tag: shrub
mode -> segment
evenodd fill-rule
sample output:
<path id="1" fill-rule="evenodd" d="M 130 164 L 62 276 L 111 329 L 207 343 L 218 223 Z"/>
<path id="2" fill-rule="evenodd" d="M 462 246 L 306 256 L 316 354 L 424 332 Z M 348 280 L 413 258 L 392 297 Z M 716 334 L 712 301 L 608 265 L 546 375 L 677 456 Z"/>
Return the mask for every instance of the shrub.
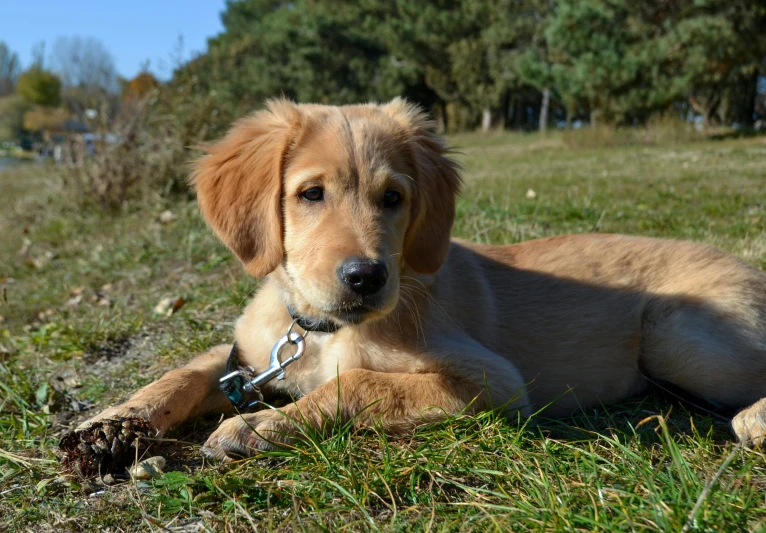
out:
<path id="1" fill-rule="evenodd" d="M 106 208 L 115 209 L 132 199 L 188 193 L 186 182 L 189 161 L 195 156 L 195 146 L 217 134 L 228 125 L 228 120 L 220 117 L 215 104 L 215 94 L 195 95 L 193 84 L 177 86 L 166 86 L 155 89 L 139 100 L 124 103 L 115 118 L 100 125 L 96 134 L 90 138 L 78 138 L 70 142 L 65 159 L 69 168 L 68 179 L 84 202 L 97 203 Z"/>

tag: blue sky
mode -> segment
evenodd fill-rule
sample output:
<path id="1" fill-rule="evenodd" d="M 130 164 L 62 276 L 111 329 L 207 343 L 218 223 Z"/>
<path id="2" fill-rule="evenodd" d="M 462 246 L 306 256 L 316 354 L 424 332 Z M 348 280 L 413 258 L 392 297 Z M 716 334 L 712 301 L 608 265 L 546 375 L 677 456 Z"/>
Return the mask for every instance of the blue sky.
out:
<path id="1" fill-rule="evenodd" d="M 142 64 L 148 59 L 153 72 L 163 78 L 169 77 L 171 69 L 171 58 L 177 45 L 179 35 L 183 36 L 185 60 L 206 49 L 207 39 L 223 30 L 219 15 L 225 6 L 226 0 L 0 0 L 0 39 L 19 55 L 24 67 L 31 63 L 33 47 L 42 40 L 46 43 L 46 61 L 56 38 L 61 37 L 93 37 L 99 39 L 113 55 L 118 73 L 122 76 L 130 78 L 138 73 Z"/>

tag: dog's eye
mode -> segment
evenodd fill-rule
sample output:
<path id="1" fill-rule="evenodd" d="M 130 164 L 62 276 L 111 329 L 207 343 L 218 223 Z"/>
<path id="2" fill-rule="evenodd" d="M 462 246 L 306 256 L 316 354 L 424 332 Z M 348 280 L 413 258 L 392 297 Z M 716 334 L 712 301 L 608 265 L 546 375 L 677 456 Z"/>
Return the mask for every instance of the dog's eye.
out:
<path id="1" fill-rule="evenodd" d="M 318 202 L 323 200 L 324 192 L 321 187 L 311 187 L 300 194 L 300 197 L 310 202 Z"/>
<path id="2" fill-rule="evenodd" d="M 387 207 L 394 207 L 400 204 L 401 200 L 401 195 L 399 192 L 391 190 L 392 191 L 387 191 L 384 195 L 384 205 Z"/>

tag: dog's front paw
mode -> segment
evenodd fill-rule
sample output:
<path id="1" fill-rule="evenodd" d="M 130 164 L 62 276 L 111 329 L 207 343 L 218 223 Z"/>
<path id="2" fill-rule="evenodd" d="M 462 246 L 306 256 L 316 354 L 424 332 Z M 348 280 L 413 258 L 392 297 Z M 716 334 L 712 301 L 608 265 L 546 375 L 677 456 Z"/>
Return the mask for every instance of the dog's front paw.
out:
<path id="1" fill-rule="evenodd" d="M 248 457 L 255 455 L 260 451 L 268 451 L 290 442 L 294 439 L 297 432 L 295 422 L 285 410 L 279 410 L 271 409 L 248 414 L 238 415 L 225 420 L 209 437 L 203 447 L 203 453 L 209 457 L 226 461 Z"/>
<path id="2" fill-rule="evenodd" d="M 97 415 L 80 424 L 75 431 L 83 431 L 89 429 L 96 422 L 112 419 L 117 420 L 138 418 L 146 421 L 161 434 L 167 429 L 162 422 L 161 417 L 157 417 L 155 412 L 150 406 L 133 404 L 129 402 L 108 408 Z"/>

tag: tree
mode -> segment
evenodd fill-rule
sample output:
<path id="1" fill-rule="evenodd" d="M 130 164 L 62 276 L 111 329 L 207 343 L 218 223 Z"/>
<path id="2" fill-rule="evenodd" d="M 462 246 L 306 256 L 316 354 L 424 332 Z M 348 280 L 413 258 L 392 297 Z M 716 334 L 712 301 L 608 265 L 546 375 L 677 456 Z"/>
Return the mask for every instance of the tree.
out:
<path id="1" fill-rule="evenodd" d="M 12 94 L 14 92 L 16 83 L 20 72 L 20 65 L 17 54 L 10 50 L 4 42 L 0 42 L 0 97 Z"/>
<path id="2" fill-rule="evenodd" d="M 460 2 L 448 0 L 369 0 L 364 3 L 365 11 L 364 23 L 369 34 L 374 35 L 398 64 L 407 64 L 414 75 L 412 80 L 425 89 L 418 92 L 427 98 L 413 98 L 429 109 L 436 105 L 444 122 L 450 114 L 457 127 L 473 127 L 480 123 L 488 127 L 491 122 L 492 112 L 498 109 L 504 88 L 503 80 L 492 76 L 492 58 L 486 42 L 486 32 L 500 11 L 492 0 L 479 0 Z"/>
<path id="3" fill-rule="evenodd" d="M 590 113 L 592 125 L 598 117 L 617 125 L 642 124 L 654 113 L 695 110 L 709 122 L 719 120 L 752 123 L 758 99 L 757 83 L 766 68 L 766 3 L 745 0 L 453 0 L 230 0 L 222 16 L 225 31 L 209 41 L 209 51 L 176 70 L 170 86 L 195 88 L 187 94 L 224 121 L 260 105 L 265 98 L 283 95 L 297 100 L 339 104 L 406 96 L 435 112 L 446 128 L 448 116 L 453 129 L 489 126 L 500 114 L 506 126 L 525 128 L 535 125 L 544 130 L 552 114 L 561 118 L 565 109 L 568 123 L 578 113 Z"/>
<path id="4" fill-rule="evenodd" d="M 133 79 L 125 81 L 122 90 L 122 96 L 124 101 L 129 102 L 133 101 L 134 102 L 139 100 L 148 94 L 160 85 L 158 81 L 149 71 L 143 71 L 133 78 Z"/>
<path id="5" fill-rule="evenodd" d="M 0 97 L 0 140 L 16 140 L 20 138 L 23 132 L 24 118 L 25 113 L 31 109 L 33 105 L 17 94 Z"/>
<path id="6" fill-rule="evenodd" d="M 61 82 L 57 76 L 51 72 L 43 69 L 37 66 L 34 66 L 19 76 L 17 87 L 18 94 L 20 95 L 28 102 L 45 107 L 55 107 L 59 105 L 61 100 Z"/>
<path id="7" fill-rule="evenodd" d="M 687 1 L 689 14 L 684 20 L 673 45 L 679 48 L 675 65 L 684 65 L 685 86 L 683 92 L 693 109 L 702 116 L 705 124 L 736 121 L 747 126 L 753 125 L 759 76 L 763 71 L 766 58 L 766 3 L 743 0 L 699 0 L 695 2 Z"/>
<path id="8" fill-rule="evenodd" d="M 548 124 L 552 90 L 556 82 L 553 72 L 544 31 L 554 8 L 552 0 L 522 0 L 512 3 L 504 12 L 504 16 L 494 33 L 499 34 L 505 31 L 507 44 L 500 49 L 505 52 L 507 65 L 506 70 L 510 70 L 518 81 L 513 85 L 527 84 L 542 94 L 538 123 L 539 132 L 545 133 Z M 567 123 L 569 123 L 575 104 L 564 97 L 567 114 Z M 559 90 L 560 95 L 565 91 Z"/>
<path id="9" fill-rule="evenodd" d="M 102 42 L 94 38 L 79 37 L 60 37 L 55 41 L 49 63 L 52 70 L 58 74 L 65 88 L 78 88 L 90 93 L 102 91 L 114 91 L 116 87 L 116 71 L 113 58 Z"/>
<path id="10" fill-rule="evenodd" d="M 766 23 L 766 5 L 740 0 L 648 0 L 644 2 L 629 2 L 625 0 L 557 0 L 545 29 L 545 41 L 552 73 L 559 92 L 565 98 L 568 91 L 571 101 L 581 100 L 592 110 L 592 117 L 599 115 L 612 122 L 630 124 L 643 122 L 653 113 L 662 112 L 684 103 L 702 117 L 706 126 L 728 114 L 730 121 L 736 113 L 748 124 L 753 120 L 758 74 L 766 56 L 766 38 L 762 29 Z"/>
<path id="11" fill-rule="evenodd" d="M 116 71 L 113 58 L 102 42 L 96 39 L 79 37 L 67 38 L 63 37 L 56 40 L 50 58 L 50 68 L 59 75 L 62 82 L 62 98 L 64 106 L 83 121 L 87 109 L 99 110 L 105 107 L 115 112 L 118 85 Z"/>
<path id="12" fill-rule="evenodd" d="M 173 83 L 194 83 L 198 94 L 214 94 L 222 112 L 235 116 L 258 106 L 268 97 L 285 96 L 298 100 L 334 104 L 387 99 L 399 94 L 405 94 L 414 76 L 410 65 L 393 59 L 384 46 L 364 25 L 365 12 L 357 3 L 343 1 L 328 3 L 311 1 L 281 2 L 265 0 L 248 0 L 240 2 L 231 2 L 222 17 L 226 31 L 210 41 L 208 52 L 175 73 Z"/>

